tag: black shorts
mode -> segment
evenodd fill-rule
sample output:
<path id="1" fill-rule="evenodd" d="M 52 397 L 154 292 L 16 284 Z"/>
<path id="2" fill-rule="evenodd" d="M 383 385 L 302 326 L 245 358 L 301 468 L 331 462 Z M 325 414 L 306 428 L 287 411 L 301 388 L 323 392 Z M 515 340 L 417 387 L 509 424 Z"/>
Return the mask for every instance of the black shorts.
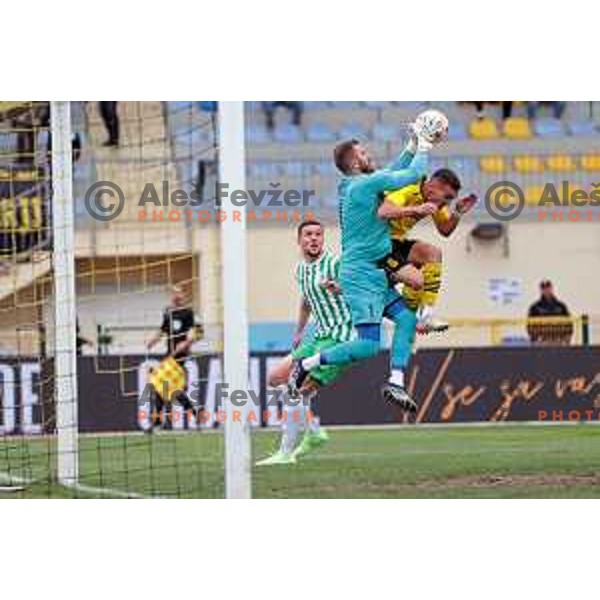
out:
<path id="1" fill-rule="evenodd" d="M 416 240 L 407 240 L 409 239 L 400 240 L 392 239 L 392 250 L 390 254 L 381 261 L 380 265 L 386 272 L 389 277 L 404 266 L 409 262 L 408 258 Z"/>

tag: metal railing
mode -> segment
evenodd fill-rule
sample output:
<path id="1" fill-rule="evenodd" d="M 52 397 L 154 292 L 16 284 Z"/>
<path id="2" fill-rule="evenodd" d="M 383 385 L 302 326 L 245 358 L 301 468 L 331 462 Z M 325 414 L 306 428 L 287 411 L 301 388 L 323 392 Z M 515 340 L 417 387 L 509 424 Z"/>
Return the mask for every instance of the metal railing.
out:
<path id="1" fill-rule="evenodd" d="M 510 318 L 461 318 L 449 319 L 450 329 L 444 335 L 421 338 L 421 346 L 454 346 L 458 347 L 489 346 L 513 346 L 570 345 L 586 346 L 598 341 L 600 332 L 600 317 L 590 317 L 588 314 L 568 317 Z"/>

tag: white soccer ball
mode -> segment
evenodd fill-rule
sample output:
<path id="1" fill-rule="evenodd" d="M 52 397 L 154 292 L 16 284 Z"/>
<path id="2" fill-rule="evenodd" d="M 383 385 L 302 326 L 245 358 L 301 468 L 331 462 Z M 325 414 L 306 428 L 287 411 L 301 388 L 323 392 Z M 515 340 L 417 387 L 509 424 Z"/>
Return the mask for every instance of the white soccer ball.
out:
<path id="1" fill-rule="evenodd" d="M 430 109 L 419 114 L 414 123 L 413 128 L 416 135 L 425 139 L 431 143 L 436 144 L 441 142 L 447 139 L 448 133 L 449 121 L 445 114 L 438 110 Z"/>

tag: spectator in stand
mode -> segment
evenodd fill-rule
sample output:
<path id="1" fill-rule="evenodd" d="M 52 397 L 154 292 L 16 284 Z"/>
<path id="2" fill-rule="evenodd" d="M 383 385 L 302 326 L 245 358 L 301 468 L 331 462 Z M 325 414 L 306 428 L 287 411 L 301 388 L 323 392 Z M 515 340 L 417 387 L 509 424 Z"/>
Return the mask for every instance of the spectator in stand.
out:
<path id="1" fill-rule="evenodd" d="M 502 119 L 505 120 L 511 117 L 512 115 L 513 101 L 501 101 L 502 115 Z M 480 101 L 476 101 L 474 102 L 477 113 L 477 118 L 485 118 L 485 104 L 488 102 Z"/>
<path id="2" fill-rule="evenodd" d="M 266 120 L 266 125 L 269 131 L 273 131 L 275 127 L 275 113 L 278 107 L 282 107 L 287 109 L 291 112 L 292 118 L 292 125 L 299 126 L 301 125 L 303 109 L 303 103 L 299 101 L 264 101 L 262 105 Z"/>
<path id="3" fill-rule="evenodd" d="M 541 297 L 538 301 L 531 305 L 528 315 L 529 319 L 543 318 L 548 320 L 548 323 L 529 323 L 527 328 L 530 339 L 535 344 L 553 344 L 568 345 L 571 341 L 573 334 L 573 326 L 572 322 L 564 322 L 566 318 L 570 317 L 569 311 L 565 303 L 557 299 L 554 290 L 552 282 L 548 280 L 543 280 L 540 284 Z M 558 322 L 553 325 L 551 321 L 554 317 Z"/>
<path id="4" fill-rule="evenodd" d="M 533 120 L 537 117 L 537 112 L 541 105 L 547 105 L 551 108 L 553 116 L 560 121 L 565 111 L 566 106 L 566 102 L 562 101 L 527 101 L 527 112 L 529 120 Z"/>
<path id="5" fill-rule="evenodd" d="M 120 135 L 120 122 L 118 114 L 118 101 L 100 101 L 99 104 L 100 113 L 108 134 L 108 139 L 103 145 L 107 147 L 118 147 Z"/>

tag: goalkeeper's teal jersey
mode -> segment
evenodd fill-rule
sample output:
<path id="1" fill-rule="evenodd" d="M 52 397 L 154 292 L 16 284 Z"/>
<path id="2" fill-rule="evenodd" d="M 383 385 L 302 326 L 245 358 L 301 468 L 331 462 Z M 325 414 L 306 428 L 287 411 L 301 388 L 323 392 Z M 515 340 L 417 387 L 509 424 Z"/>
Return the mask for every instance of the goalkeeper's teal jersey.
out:
<path id="1" fill-rule="evenodd" d="M 351 339 L 353 332 L 351 316 L 342 294 L 329 291 L 323 287 L 323 283 L 328 280 L 339 282 L 339 261 L 338 257 L 326 250 L 319 259 L 312 261 L 303 261 L 298 264 L 296 270 L 296 279 L 302 296 L 309 306 L 316 323 L 315 339 L 322 339 L 328 338 L 341 342 L 347 341 Z"/>
<path id="2" fill-rule="evenodd" d="M 342 244 L 342 258 L 344 269 L 351 268 L 352 263 L 375 263 L 390 253 L 391 249 L 390 227 L 388 221 L 379 218 L 378 211 L 384 192 L 392 191 L 419 182 L 424 175 L 427 155 L 421 152 L 415 154 L 405 151 L 390 167 L 371 174 L 342 177 L 338 186 L 340 221 Z"/>

